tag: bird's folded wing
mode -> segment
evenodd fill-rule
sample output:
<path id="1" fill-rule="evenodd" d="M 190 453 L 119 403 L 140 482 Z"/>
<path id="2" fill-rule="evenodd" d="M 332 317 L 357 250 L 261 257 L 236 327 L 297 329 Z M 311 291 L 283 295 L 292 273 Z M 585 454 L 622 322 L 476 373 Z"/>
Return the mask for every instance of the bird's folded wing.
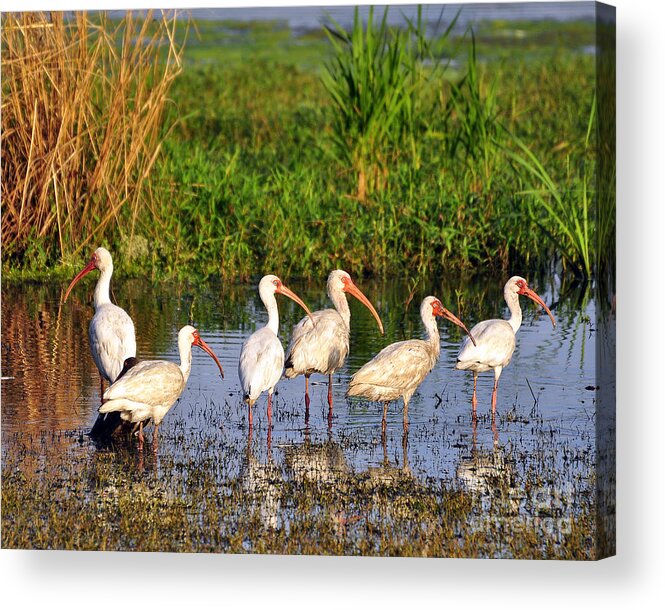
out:
<path id="1" fill-rule="evenodd" d="M 430 369 L 424 370 L 431 357 L 425 346 L 423 341 L 413 340 L 396 343 L 390 345 L 384 349 L 354 374 L 351 380 L 351 385 L 358 383 L 366 383 L 380 386 L 393 387 L 396 380 L 415 380 L 428 373 Z"/>
<path id="2" fill-rule="evenodd" d="M 471 342 L 468 336 L 463 340 L 457 359 L 461 362 L 477 362 L 488 363 L 501 362 L 508 352 L 512 353 L 515 343 L 515 336 L 509 323 L 505 320 L 496 319 L 483 321 L 475 325 L 470 331 L 476 341 L 476 346 Z"/>
<path id="3" fill-rule="evenodd" d="M 104 394 L 104 400 L 125 399 L 138 402 L 145 402 L 148 395 L 150 404 L 162 404 L 168 400 L 174 392 L 178 393 L 181 388 L 182 380 L 182 373 L 180 369 L 175 363 L 164 361 L 142 361 L 132 368 L 115 383 L 110 386 Z"/>

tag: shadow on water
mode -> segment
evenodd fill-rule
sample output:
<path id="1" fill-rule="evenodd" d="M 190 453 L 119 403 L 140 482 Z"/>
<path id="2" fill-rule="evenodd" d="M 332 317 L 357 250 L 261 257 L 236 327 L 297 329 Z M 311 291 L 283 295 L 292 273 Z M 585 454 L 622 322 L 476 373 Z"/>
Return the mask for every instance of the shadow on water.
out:
<path id="1" fill-rule="evenodd" d="M 311 377 L 311 415 L 307 426 L 304 419 L 304 379 L 280 381 L 270 432 L 267 428 L 264 397 L 257 403 L 251 436 L 236 374 L 241 342 L 267 319 L 254 285 L 186 287 L 175 285 L 148 286 L 138 280 L 114 283 L 115 295 L 135 321 L 139 357 L 176 359 L 177 330 L 191 320 L 221 360 L 228 377 L 222 382 L 207 358 L 195 352 L 188 388 L 161 425 L 159 449 L 154 452 L 149 431 L 143 453 L 131 437 L 95 443 L 86 434 L 95 419 L 99 402 L 99 378 L 89 353 L 87 338 L 92 282 L 81 287 L 67 304 L 61 305 L 62 287 L 49 284 L 3 285 L 2 390 L 2 535 L 5 548 L 80 548 L 291 553 L 588 558 L 594 557 L 595 373 L 596 310 L 588 287 L 532 282 L 558 318 L 555 332 L 545 316 L 527 303 L 513 361 L 502 376 L 496 421 L 490 417 L 491 374 L 480 375 L 478 420 L 471 417 L 472 376 L 452 369 L 461 336 L 455 326 L 441 323 L 441 360 L 411 400 L 409 434 L 403 433 L 401 402 L 390 406 L 386 434 L 381 434 L 381 405 L 343 398 L 350 375 L 388 343 L 423 335 L 417 308 L 422 297 L 434 293 L 470 326 L 481 319 L 506 315 L 501 283 L 481 277 L 465 284 L 452 280 L 428 286 L 357 281 L 381 315 L 387 333 L 381 337 L 371 316 L 358 302 L 352 301 L 351 350 L 346 365 L 334 375 L 334 415 L 329 427 L 325 377 Z M 330 307 L 322 285 L 289 283 L 312 309 Z M 283 343 L 302 312 L 286 299 L 279 302 Z"/>

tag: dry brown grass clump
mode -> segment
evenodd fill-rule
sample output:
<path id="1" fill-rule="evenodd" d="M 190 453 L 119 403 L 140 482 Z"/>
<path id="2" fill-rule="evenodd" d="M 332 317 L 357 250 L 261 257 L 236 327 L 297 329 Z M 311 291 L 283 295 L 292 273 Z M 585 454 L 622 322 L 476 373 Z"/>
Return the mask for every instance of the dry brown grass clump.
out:
<path id="1" fill-rule="evenodd" d="M 129 12 L 121 20 L 79 12 L 66 19 L 61 12 L 4 14 L 2 33 L 2 239 L 6 257 L 21 258 L 35 239 L 46 249 L 45 256 L 67 258 L 89 244 L 98 243 L 127 206 L 131 222 L 122 227 L 122 234 L 132 235 L 138 211 L 149 196 L 148 175 L 158 155 L 165 133 L 163 117 L 171 84 L 182 68 L 183 42 L 176 42 L 176 14 L 139 15 Z"/>

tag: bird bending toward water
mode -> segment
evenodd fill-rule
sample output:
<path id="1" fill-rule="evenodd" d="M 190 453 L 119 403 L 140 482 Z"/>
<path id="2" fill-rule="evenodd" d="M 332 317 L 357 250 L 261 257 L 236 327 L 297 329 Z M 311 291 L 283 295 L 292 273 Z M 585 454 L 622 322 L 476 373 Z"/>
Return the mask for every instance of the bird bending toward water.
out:
<path id="1" fill-rule="evenodd" d="M 193 326 L 183 326 L 178 335 L 178 345 L 180 357 L 180 365 L 165 360 L 149 361 L 140 361 L 132 366 L 114 383 L 104 393 L 104 402 L 99 409 L 100 414 L 119 412 L 121 420 L 138 426 L 139 446 L 143 446 L 143 426 L 149 420 L 153 420 L 155 428 L 153 438 L 153 445 L 156 450 L 158 435 L 158 428 L 164 417 L 181 395 L 187 383 L 191 371 L 192 353 L 192 346 L 198 346 L 211 356 L 217 365 L 223 378 L 223 370 L 221 364 L 212 350 L 204 341 Z"/>
<path id="2" fill-rule="evenodd" d="M 497 390 L 499 381 L 503 368 L 510 363 L 516 344 L 516 334 L 522 323 L 522 312 L 519 301 L 519 295 L 527 296 L 544 308 L 551 320 L 554 328 L 556 323 L 552 313 L 544 302 L 534 291 L 529 288 L 526 280 L 519 276 L 512 276 L 504 286 L 504 297 L 511 314 L 510 320 L 494 319 L 480 322 L 471 329 L 471 333 L 476 342 L 472 345 L 465 337 L 457 357 L 456 369 L 473 371 L 474 383 L 472 401 L 473 413 L 475 417 L 477 404 L 476 389 L 478 373 L 494 369 L 494 384 L 492 396 L 492 411 L 493 417 L 496 410 Z"/>
<path id="3" fill-rule="evenodd" d="M 474 340 L 464 324 L 454 315 L 442 306 L 440 300 L 433 296 L 428 296 L 422 302 L 420 309 L 421 318 L 426 329 L 427 340 L 415 339 L 394 343 L 386 347 L 354 374 L 350 380 L 347 396 L 355 396 L 384 403 L 382 428 L 385 432 L 388 403 L 401 397 L 404 401 L 404 430 L 408 430 L 408 407 L 411 397 L 438 360 L 440 352 L 439 334 L 436 317 L 443 317 L 460 327 Z"/>
<path id="4" fill-rule="evenodd" d="M 88 263 L 71 282 L 65 294 L 65 303 L 74 285 L 87 274 L 97 268 L 101 272 L 94 291 L 94 305 L 95 313 L 89 325 L 89 339 L 92 356 L 100 374 L 100 397 L 104 392 L 104 379 L 110 384 L 116 381 L 123 368 L 125 359 L 136 356 L 136 342 L 134 325 L 129 315 L 121 308 L 110 301 L 110 284 L 113 268 L 111 255 L 104 247 L 97 248 Z"/>
<path id="5" fill-rule="evenodd" d="M 253 333 L 243 344 L 241 348 L 238 371 L 243 394 L 243 399 L 248 405 L 249 426 L 252 427 L 252 408 L 258 398 L 263 391 L 268 391 L 268 403 L 267 412 L 269 430 L 271 425 L 272 407 L 272 393 L 283 372 L 284 362 L 284 350 L 278 336 L 279 324 L 279 316 L 275 294 L 281 294 L 290 298 L 301 306 L 311 318 L 311 312 L 298 296 L 285 286 L 276 275 L 265 275 L 259 283 L 259 295 L 268 313 L 269 318 L 266 326 Z"/>
<path id="6" fill-rule="evenodd" d="M 310 375 L 315 372 L 328 376 L 328 391 L 329 421 L 332 415 L 333 404 L 332 387 L 332 374 L 342 366 L 349 352 L 350 318 L 350 311 L 346 293 L 352 294 L 369 309 L 376 320 L 383 335 L 383 326 L 379 316 L 369 300 L 356 286 L 348 273 L 342 270 L 333 270 L 327 279 L 327 293 L 335 308 L 315 311 L 311 317 L 305 317 L 295 326 L 286 352 L 285 369 L 284 375 L 288 378 L 293 378 L 299 375 L 305 375 L 305 394 L 306 420 L 308 420 L 310 401 L 308 388 Z"/>

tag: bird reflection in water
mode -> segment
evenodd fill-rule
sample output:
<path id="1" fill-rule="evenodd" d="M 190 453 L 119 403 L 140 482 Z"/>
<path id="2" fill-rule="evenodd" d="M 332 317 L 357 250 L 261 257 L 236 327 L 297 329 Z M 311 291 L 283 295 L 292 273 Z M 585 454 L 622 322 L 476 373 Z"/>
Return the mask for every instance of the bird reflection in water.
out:
<path id="1" fill-rule="evenodd" d="M 246 457 L 240 476 L 242 490 L 247 496 L 251 508 L 255 511 L 264 527 L 272 529 L 277 529 L 279 521 L 278 516 L 281 508 L 282 498 L 282 473 L 273 460 L 271 441 L 271 426 L 268 426 L 268 430 L 266 442 L 267 454 L 266 462 L 262 463 L 254 454 L 252 439 L 252 429 L 250 425 L 247 436 Z"/>
<path id="2" fill-rule="evenodd" d="M 463 484 L 467 491 L 479 494 L 490 503 L 497 501 L 501 503 L 503 512 L 513 515 L 518 512 L 522 494 L 516 484 L 516 475 L 514 465 L 508 457 L 504 448 L 500 445 L 495 417 L 491 417 L 493 441 L 491 450 L 478 448 L 477 437 L 478 418 L 473 415 L 472 420 L 472 448 L 471 457 L 462 459 L 456 470 L 456 476 Z M 490 508 L 483 503 L 484 510 Z"/>

